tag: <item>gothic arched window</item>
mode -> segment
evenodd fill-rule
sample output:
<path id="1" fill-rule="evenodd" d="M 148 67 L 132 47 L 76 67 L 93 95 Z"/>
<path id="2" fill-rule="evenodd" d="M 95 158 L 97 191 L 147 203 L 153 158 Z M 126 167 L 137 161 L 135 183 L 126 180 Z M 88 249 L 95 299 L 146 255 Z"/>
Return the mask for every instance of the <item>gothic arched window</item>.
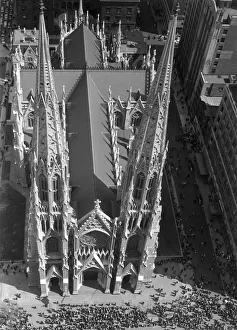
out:
<path id="1" fill-rule="evenodd" d="M 136 180 L 135 189 L 134 187 L 134 192 L 133 196 L 134 198 L 139 200 L 141 197 L 142 192 L 145 180 L 145 176 L 144 173 L 140 172 L 141 173 L 138 173 Z"/>
<path id="2" fill-rule="evenodd" d="M 146 229 L 148 227 L 149 219 L 149 215 L 144 215 L 142 218 L 140 225 L 141 230 L 142 229 Z"/>
<path id="3" fill-rule="evenodd" d="M 59 242 L 57 238 L 55 237 L 51 237 L 47 239 L 46 244 L 46 254 L 52 253 L 56 253 L 59 252 Z"/>
<path id="4" fill-rule="evenodd" d="M 43 232 L 45 233 L 46 231 L 45 221 L 44 218 L 41 218 L 41 227 Z"/>
<path id="5" fill-rule="evenodd" d="M 60 183 L 60 179 L 59 175 L 56 174 L 56 176 L 55 174 L 52 180 L 52 184 L 53 198 L 55 202 L 58 202 L 59 201 L 60 193 L 59 195 Z"/>
<path id="6" fill-rule="evenodd" d="M 126 189 L 127 191 L 129 187 L 132 179 L 133 173 L 133 168 L 131 164 L 129 167 L 127 179 Z"/>
<path id="7" fill-rule="evenodd" d="M 31 112 L 29 112 L 28 117 L 28 127 L 33 127 L 34 118 L 34 114 L 31 110 Z"/>
<path id="8" fill-rule="evenodd" d="M 121 128 L 122 128 L 123 124 L 123 116 L 121 112 L 117 111 L 114 113 L 114 123 L 116 127 Z"/>
<path id="9" fill-rule="evenodd" d="M 146 199 L 148 203 L 151 203 L 152 201 L 153 195 L 154 197 L 156 182 L 157 178 L 157 174 L 156 171 L 153 175 L 153 177 L 151 177 L 149 181 L 148 188 L 146 196 Z"/>
<path id="10" fill-rule="evenodd" d="M 140 111 L 136 111 L 132 116 L 131 121 L 131 126 L 135 127 L 139 127 L 141 122 L 142 117 L 142 113 Z"/>
<path id="11" fill-rule="evenodd" d="M 40 197 L 42 201 L 46 201 L 47 203 L 48 199 L 48 185 L 47 178 L 42 174 L 41 174 L 39 179 L 40 185 Z"/>

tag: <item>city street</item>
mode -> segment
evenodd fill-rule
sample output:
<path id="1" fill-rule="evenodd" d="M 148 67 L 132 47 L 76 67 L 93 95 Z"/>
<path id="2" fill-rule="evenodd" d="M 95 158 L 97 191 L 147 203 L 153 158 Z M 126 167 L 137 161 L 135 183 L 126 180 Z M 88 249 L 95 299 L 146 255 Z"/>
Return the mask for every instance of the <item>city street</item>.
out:
<path id="1" fill-rule="evenodd" d="M 195 184 L 195 177 L 194 173 L 190 171 L 189 164 L 189 154 L 187 149 L 181 141 L 177 141 L 176 137 L 182 133 L 180 120 L 176 104 L 172 94 L 171 98 L 169 114 L 168 134 L 169 146 L 169 159 L 173 164 L 173 170 L 172 172 L 179 201 L 181 208 L 181 212 L 184 228 L 190 247 L 190 251 L 192 259 L 192 265 L 194 268 L 195 283 L 205 282 L 203 287 L 213 291 L 223 293 L 221 281 L 218 268 L 216 264 L 213 247 L 204 213 L 202 206 L 198 203 L 196 195 L 199 191 Z M 187 183 L 183 187 L 182 185 L 183 181 Z"/>

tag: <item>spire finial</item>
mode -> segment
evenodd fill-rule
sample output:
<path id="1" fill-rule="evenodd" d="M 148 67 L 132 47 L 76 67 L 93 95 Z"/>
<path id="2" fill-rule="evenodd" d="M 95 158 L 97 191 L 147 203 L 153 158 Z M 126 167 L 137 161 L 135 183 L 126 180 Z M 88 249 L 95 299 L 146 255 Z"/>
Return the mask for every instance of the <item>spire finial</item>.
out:
<path id="1" fill-rule="evenodd" d="M 40 7 L 39 5 L 40 9 L 40 14 L 44 14 L 45 7 L 43 1 L 44 0 L 40 0 Z"/>
<path id="2" fill-rule="evenodd" d="M 87 10 L 86 15 L 86 26 L 89 27 L 89 13 Z"/>
<path id="3" fill-rule="evenodd" d="M 174 11 L 174 15 L 177 16 L 180 9 L 179 2 L 177 2 L 176 5 L 176 7 Z"/>

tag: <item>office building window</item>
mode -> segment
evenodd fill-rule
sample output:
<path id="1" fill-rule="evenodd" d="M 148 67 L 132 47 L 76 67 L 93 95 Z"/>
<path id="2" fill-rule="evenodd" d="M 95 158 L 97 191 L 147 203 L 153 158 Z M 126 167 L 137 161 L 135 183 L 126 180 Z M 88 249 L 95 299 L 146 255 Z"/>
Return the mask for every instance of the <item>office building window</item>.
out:
<path id="1" fill-rule="evenodd" d="M 116 8 L 116 14 L 121 14 L 121 8 Z"/>
<path id="2" fill-rule="evenodd" d="M 131 16 L 127 16 L 126 19 L 127 22 L 131 22 Z"/>
<path id="3" fill-rule="evenodd" d="M 228 29 L 224 29 L 223 31 L 223 35 L 224 33 L 225 35 L 228 33 Z"/>
<path id="4" fill-rule="evenodd" d="M 218 61 L 214 61 L 213 66 L 217 66 L 218 65 Z"/>
<path id="5" fill-rule="evenodd" d="M 215 73 L 216 71 L 216 69 L 212 69 L 211 72 L 211 73 Z"/>
<path id="6" fill-rule="evenodd" d="M 225 42 L 225 38 L 221 38 L 220 42 Z"/>
<path id="7" fill-rule="evenodd" d="M 127 14 L 130 15 L 132 14 L 132 8 L 127 8 Z"/>
<path id="8" fill-rule="evenodd" d="M 218 50 L 222 50 L 223 48 L 223 46 L 219 46 L 218 49 Z"/>
<path id="9" fill-rule="evenodd" d="M 108 7 L 106 7 L 106 14 L 110 14 L 110 8 Z"/>
<path id="10" fill-rule="evenodd" d="M 220 53 L 217 53 L 215 57 L 216 58 L 220 58 Z"/>

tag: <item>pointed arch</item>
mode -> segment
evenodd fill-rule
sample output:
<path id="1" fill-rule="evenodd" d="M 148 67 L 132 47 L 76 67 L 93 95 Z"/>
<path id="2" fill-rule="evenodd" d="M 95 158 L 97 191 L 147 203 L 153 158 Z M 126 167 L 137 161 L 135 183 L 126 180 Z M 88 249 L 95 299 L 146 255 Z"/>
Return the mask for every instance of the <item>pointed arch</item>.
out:
<path id="1" fill-rule="evenodd" d="M 115 111 L 114 114 L 114 125 L 117 127 L 122 129 L 123 127 L 123 114 L 119 111 Z"/>
<path id="2" fill-rule="evenodd" d="M 136 225 L 138 216 L 137 212 L 136 214 L 132 213 L 130 216 L 129 222 L 128 225 L 128 230 L 130 231 L 134 229 Z"/>
<path id="3" fill-rule="evenodd" d="M 140 228 L 143 229 L 147 229 L 148 227 L 148 226 L 150 219 L 150 214 L 147 214 L 143 215 L 140 225 Z"/>
<path id="4" fill-rule="evenodd" d="M 54 253 L 58 253 L 59 251 L 59 240 L 55 237 L 49 237 L 46 242 L 46 254 Z"/>
<path id="5" fill-rule="evenodd" d="M 142 191 L 144 186 L 145 180 L 145 176 L 143 172 L 139 172 L 137 175 L 134 191 L 133 196 L 134 198 L 140 200 L 142 195 Z"/>
<path id="6" fill-rule="evenodd" d="M 55 203 L 58 203 L 60 199 L 60 178 L 58 174 L 55 174 L 52 179 L 52 185 L 53 199 Z"/>
<path id="7" fill-rule="evenodd" d="M 34 112 L 32 111 L 31 110 L 28 114 L 27 118 L 28 128 L 29 128 L 33 127 L 34 121 Z"/>
<path id="8" fill-rule="evenodd" d="M 133 167 L 134 166 L 130 165 L 128 171 L 127 181 L 126 186 L 126 191 L 127 191 L 130 185 L 132 179 L 133 173 Z"/>
<path id="9" fill-rule="evenodd" d="M 40 194 L 41 201 L 49 202 L 48 201 L 48 183 L 47 179 L 44 174 L 40 174 L 39 178 Z"/>
<path id="10" fill-rule="evenodd" d="M 155 190 L 157 178 L 157 172 L 154 172 L 151 178 L 150 178 L 147 190 L 146 199 L 149 204 L 151 204 L 155 193 Z"/>
<path id="11" fill-rule="evenodd" d="M 137 112 L 134 112 L 131 119 L 131 122 L 130 126 L 135 127 L 133 128 L 138 128 L 140 125 L 142 117 L 142 113 L 139 111 L 135 111 Z"/>

